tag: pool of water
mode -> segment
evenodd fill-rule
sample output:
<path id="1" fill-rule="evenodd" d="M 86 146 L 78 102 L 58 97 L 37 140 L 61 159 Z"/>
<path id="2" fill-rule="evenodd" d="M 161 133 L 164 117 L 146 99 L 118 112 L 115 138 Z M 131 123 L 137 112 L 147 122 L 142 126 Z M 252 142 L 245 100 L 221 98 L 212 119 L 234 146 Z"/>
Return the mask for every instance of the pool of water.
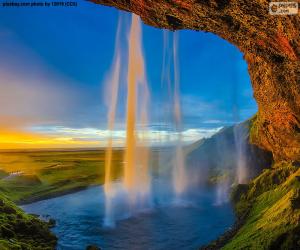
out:
<path id="1" fill-rule="evenodd" d="M 216 238 L 225 231 L 230 228 L 234 221 L 234 215 L 231 205 L 227 202 L 216 205 L 216 198 L 218 193 L 215 188 L 204 188 L 195 190 L 186 197 L 184 201 L 175 203 L 168 201 L 168 196 L 160 196 L 151 208 L 128 218 L 117 221 L 115 228 L 108 228 L 103 226 L 104 214 L 104 196 L 102 187 L 98 186 L 78 192 L 54 198 L 33 203 L 28 205 L 24 205 L 23 208 L 26 212 L 38 214 L 45 218 L 50 217 L 56 220 L 56 225 L 52 230 L 58 237 L 58 249 L 67 250 L 83 250 L 89 245 L 98 245 L 101 249 L 144 250 L 183 250 L 196 249 Z"/>

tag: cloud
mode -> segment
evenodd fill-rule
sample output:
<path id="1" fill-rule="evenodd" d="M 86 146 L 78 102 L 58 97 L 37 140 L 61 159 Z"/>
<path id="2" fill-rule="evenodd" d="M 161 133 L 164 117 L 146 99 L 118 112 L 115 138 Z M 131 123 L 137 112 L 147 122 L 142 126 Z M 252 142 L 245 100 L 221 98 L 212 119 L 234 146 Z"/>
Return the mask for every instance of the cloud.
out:
<path id="1" fill-rule="evenodd" d="M 114 146 L 124 146 L 126 139 L 126 130 L 116 130 L 112 131 L 104 129 L 86 128 L 70 128 L 66 127 L 46 126 L 43 127 L 33 127 L 30 131 L 41 134 L 47 137 L 51 137 L 53 141 L 60 142 L 67 142 L 76 143 L 80 146 L 83 141 L 85 144 L 85 146 L 96 146 L 94 145 L 105 147 L 107 143 L 107 140 L 111 137 L 113 140 Z M 144 131 L 138 131 L 137 134 L 139 138 L 143 137 L 143 141 L 150 145 L 168 145 L 173 144 L 177 142 L 179 137 L 179 133 L 169 130 L 156 130 L 151 129 Z M 193 129 L 187 129 L 182 132 L 182 140 L 186 143 L 191 143 L 196 141 L 200 139 L 209 137 L 219 131 L 220 128 L 211 129 L 199 128 L 195 128 Z"/>
<path id="2" fill-rule="evenodd" d="M 202 122 L 205 124 L 218 124 L 223 123 L 225 122 L 217 119 L 213 119 L 211 120 L 206 120 Z"/>

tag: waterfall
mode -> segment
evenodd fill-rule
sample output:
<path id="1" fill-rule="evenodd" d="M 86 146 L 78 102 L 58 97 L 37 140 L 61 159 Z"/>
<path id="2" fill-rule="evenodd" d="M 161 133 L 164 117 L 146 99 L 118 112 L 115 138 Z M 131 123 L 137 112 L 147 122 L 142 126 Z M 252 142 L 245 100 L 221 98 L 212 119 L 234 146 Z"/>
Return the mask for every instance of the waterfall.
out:
<path id="1" fill-rule="evenodd" d="M 150 194 L 150 181 L 148 165 L 149 157 L 149 149 L 147 140 L 148 112 L 149 93 L 146 79 L 144 59 L 142 51 L 142 36 L 141 23 L 139 17 L 133 14 L 128 42 L 128 61 L 127 84 L 127 99 L 126 122 L 126 138 L 124 162 L 124 174 L 123 181 L 117 185 L 113 185 L 111 177 L 113 168 L 112 164 L 113 156 L 113 138 L 112 134 L 114 127 L 120 81 L 121 76 L 120 71 L 120 66 L 127 64 L 121 60 L 119 45 L 121 21 L 119 21 L 116 38 L 116 46 L 112 72 L 107 82 L 110 91 L 106 94 L 111 97 L 109 99 L 108 122 L 108 129 L 111 135 L 108 139 L 105 160 L 105 183 L 104 183 L 106 215 L 104 221 L 104 226 L 114 226 L 115 222 L 115 203 L 126 197 L 124 208 L 128 208 L 128 211 L 123 211 L 130 214 L 137 210 L 146 208 L 151 205 Z"/>
<path id="2" fill-rule="evenodd" d="M 145 69 L 145 63 L 142 48 L 142 35 L 141 22 L 138 16 L 133 14 L 128 39 L 128 57 L 126 61 L 121 55 L 120 50 L 120 33 L 121 21 L 119 21 L 116 37 L 116 48 L 110 76 L 107 81 L 108 89 L 107 95 L 109 100 L 108 105 L 107 127 L 110 132 L 110 137 L 108 138 L 105 159 L 105 182 L 104 186 L 105 196 L 105 206 L 106 212 L 104 222 L 104 226 L 114 226 L 120 211 L 116 211 L 122 207 L 122 212 L 127 216 L 151 207 L 153 201 L 151 184 L 152 180 L 149 168 L 149 163 L 150 147 L 147 135 L 148 131 L 148 108 L 150 101 L 150 95 L 148 87 Z M 174 132 L 176 136 L 176 143 L 171 162 L 172 168 L 170 175 L 172 182 L 171 184 L 176 201 L 180 199 L 186 190 L 188 180 L 185 167 L 185 154 L 183 146 L 181 105 L 180 96 L 180 74 L 178 64 L 178 40 L 177 33 L 174 33 L 172 43 L 170 43 L 169 34 L 165 32 L 164 37 L 164 54 L 162 74 L 162 84 L 167 84 L 170 116 L 171 118 L 170 123 L 174 128 Z M 114 167 L 113 164 L 113 132 L 115 125 L 115 119 L 119 95 L 121 76 L 121 65 L 128 65 L 127 71 L 126 124 L 126 136 L 124 154 L 123 177 L 121 181 L 116 183 L 112 179 Z"/>
<path id="3" fill-rule="evenodd" d="M 242 124 L 239 124 L 234 127 L 234 138 L 236 150 L 236 182 L 239 184 L 243 184 L 248 183 L 248 178 L 249 180 L 248 174 L 248 170 L 246 164 L 246 143 L 247 137 L 245 129 Z"/>
<path id="4" fill-rule="evenodd" d="M 108 139 L 107 144 L 105 155 L 105 175 L 104 180 L 105 202 L 105 214 L 106 214 L 104 223 L 106 226 L 110 226 L 114 225 L 114 218 L 112 202 L 115 195 L 115 189 L 111 186 L 112 178 L 112 171 L 113 137 L 112 132 L 113 134 L 114 127 L 117 104 L 119 88 L 120 76 L 120 69 L 121 57 L 119 47 L 120 32 L 122 23 L 121 18 L 119 19 L 116 36 L 115 48 L 115 52 L 111 74 L 109 76 L 106 82 L 107 88 L 106 92 L 108 92 L 107 95 L 110 96 L 109 100 L 107 104 L 108 108 L 107 121 L 107 125 L 110 135 Z"/>
<path id="5" fill-rule="evenodd" d="M 147 111 L 149 94 L 145 74 L 145 65 L 142 51 L 141 28 L 141 23 L 139 17 L 133 14 L 132 17 L 132 21 L 129 38 L 129 57 L 128 62 L 127 93 L 126 140 L 125 155 L 124 178 L 124 184 L 129 195 L 133 205 L 146 199 L 150 191 L 150 183 L 148 165 L 149 151 L 145 137 L 148 119 Z M 137 119 L 136 115 L 137 113 L 137 108 L 139 103 L 138 97 L 140 97 L 141 103 L 141 132 L 139 137 L 136 132 Z M 141 90 L 138 96 L 138 84 L 140 84 Z"/>
<path id="6" fill-rule="evenodd" d="M 175 198 L 179 198 L 183 194 L 186 189 L 187 185 L 187 177 L 185 165 L 185 158 L 183 146 L 182 129 L 182 116 L 181 112 L 180 91 L 180 74 L 178 64 L 178 34 L 175 32 L 173 32 L 173 36 L 172 43 L 170 43 L 170 33 L 164 30 L 164 52 L 162 70 L 162 84 L 166 84 L 170 103 L 173 108 L 171 111 L 173 114 L 172 124 L 176 125 L 175 126 L 175 131 L 177 136 L 174 154 L 172 164 L 173 172 L 172 170 L 173 185 L 173 189 L 175 194 Z"/>

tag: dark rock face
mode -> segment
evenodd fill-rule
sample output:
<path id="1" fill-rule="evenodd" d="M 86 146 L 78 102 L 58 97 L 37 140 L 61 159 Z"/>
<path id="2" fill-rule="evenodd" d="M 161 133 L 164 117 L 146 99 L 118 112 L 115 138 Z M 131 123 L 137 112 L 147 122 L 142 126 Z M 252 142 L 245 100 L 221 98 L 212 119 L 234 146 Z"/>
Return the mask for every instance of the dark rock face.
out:
<path id="1" fill-rule="evenodd" d="M 214 33 L 227 40 L 236 46 L 244 53 L 244 57 L 248 64 L 248 68 L 254 91 L 254 95 L 259 107 L 258 117 L 255 126 L 256 131 L 251 138 L 253 143 L 272 152 L 275 160 L 300 160 L 300 19 L 299 15 L 289 16 L 269 15 L 269 1 L 249 1 L 245 2 L 236 0 L 164 0 L 160 1 L 146 0 L 89 0 L 94 3 L 112 6 L 138 14 L 146 24 L 161 28 L 165 28 L 173 30 L 182 29 L 200 30 Z"/>
<path id="2" fill-rule="evenodd" d="M 90 245 L 86 247 L 86 250 L 100 250 L 102 249 L 94 245 Z"/>

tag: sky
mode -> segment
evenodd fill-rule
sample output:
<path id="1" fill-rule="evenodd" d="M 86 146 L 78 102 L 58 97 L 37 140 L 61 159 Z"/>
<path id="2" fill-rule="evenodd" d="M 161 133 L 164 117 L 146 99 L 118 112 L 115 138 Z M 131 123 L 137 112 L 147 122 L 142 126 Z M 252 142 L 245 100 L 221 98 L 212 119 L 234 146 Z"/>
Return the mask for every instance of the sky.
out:
<path id="1" fill-rule="evenodd" d="M 119 11 L 113 8 L 93 4 L 86 1 L 78 1 L 78 7 L 0 7 L 0 148 L 41 148 L 64 147 L 90 147 L 105 146 L 109 132 L 107 128 L 107 112 L 105 84 L 112 66 L 115 44 L 116 30 L 119 16 L 122 15 L 125 22 L 120 41 L 121 49 L 125 51 L 131 14 Z M 187 30 L 176 31 L 178 38 L 178 48 L 180 84 L 180 97 L 182 110 L 183 134 L 185 142 L 192 142 L 201 138 L 210 136 L 221 128 L 249 118 L 256 113 L 257 108 L 253 95 L 246 63 L 241 52 L 234 46 L 214 34 Z M 149 110 L 150 121 L 148 135 L 150 142 L 157 143 L 167 143 L 177 138 L 175 132 L 162 124 L 166 116 L 164 107 L 169 105 L 166 90 L 161 81 L 163 50 L 163 30 L 142 24 L 143 49 L 146 66 L 147 78 L 151 95 L 151 102 Z M 122 101 L 116 117 L 116 128 L 113 135 L 116 146 L 122 146 L 125 139 L 125 106 Z M 126 89 L 123 85 L 122 95 L 126 97 Z"/>

